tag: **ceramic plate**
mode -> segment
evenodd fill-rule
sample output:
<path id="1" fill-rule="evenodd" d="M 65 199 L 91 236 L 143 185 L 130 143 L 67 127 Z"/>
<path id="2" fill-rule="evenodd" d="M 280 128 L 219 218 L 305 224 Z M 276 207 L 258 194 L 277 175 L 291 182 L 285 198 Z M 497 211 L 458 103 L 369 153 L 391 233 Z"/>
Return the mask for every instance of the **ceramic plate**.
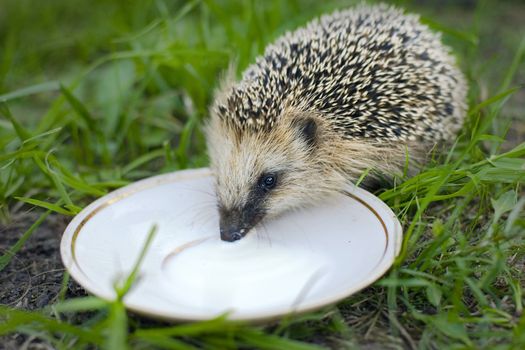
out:
<path id="1" fill-rule="evenodd" d="M 359 188 L 349 187 L 346 195 L 341 194 L 318 206 L 287 214 L 258 226 L 243 239 L 234 243 L 222 242 L 219 237 L 218 218 L 211 171 L 207 169 L 197 169 L 162 175 L 140 181 L 113 192 L 95 201 L 74 218 L 66 229 L 61 242 L 62 261 L 72 277 L 91 293 L 105 299 L 115 298 L 114 284 L 129 274 L 144 244 L 152 225 L 157 224 L 158 230 L 140 268 L 140 277 L 124 299 L 126 306 L 133 311 L 159 318 L 174 320 L 198 320 L 209 319 L 227 312 L 230 319 L 256 321 L 277 318 L 289 313 L 309 311 L 338 301 L 368 286 L 388 270 L 399 250 L 402 236 L 400 224 L 391 210 L 375 196 Z"/>

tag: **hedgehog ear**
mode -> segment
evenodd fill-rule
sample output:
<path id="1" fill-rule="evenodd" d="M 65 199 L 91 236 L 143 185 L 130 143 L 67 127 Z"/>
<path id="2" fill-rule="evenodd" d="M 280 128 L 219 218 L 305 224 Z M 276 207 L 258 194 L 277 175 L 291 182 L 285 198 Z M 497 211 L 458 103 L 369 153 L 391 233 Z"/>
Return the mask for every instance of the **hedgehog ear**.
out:
<path id="1" fill-rule="evenodd" d="M 317 138 L 317 130 L 318 128 L 317 123 L 314 118 L 308 117 L 306 118 L 300 118 L 297 123 L 298 128 L 301 136 L 308 145 L 311 146 L 315 145 Z"/>

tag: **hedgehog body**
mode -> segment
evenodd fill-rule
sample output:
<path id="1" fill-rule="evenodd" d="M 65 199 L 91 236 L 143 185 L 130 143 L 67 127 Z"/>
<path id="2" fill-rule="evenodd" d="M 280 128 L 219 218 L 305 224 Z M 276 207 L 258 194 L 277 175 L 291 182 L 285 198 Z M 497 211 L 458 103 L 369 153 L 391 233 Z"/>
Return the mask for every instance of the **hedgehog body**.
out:
<path id="1" fill-rule="evenodd" d="M 418 17 L 386 5 L 370 6 L 362 5 L 355 8 L 323 16 L 292 32 L 287 33 L 266 48 L 265 52 L 245 72 L 239 83 L 227 78 L 219 89 L 211 111 L 211 119 L 207 129 L 208 147 L 212 166 L 217 178 L 216 188 L 221 222 L 221 238 L 232 241 L 243 236 L 264 217 L 277 215 L 287 210 L 311 204 L 345 188 L 365 171 L 370 169 L 372 176 L 389 176 L 401 170 L 406 162 L 406 153 L 415 160 L 438 142 L 451 140 L 462 125 L 466 107 L 466 83 L 449 50 L 441 43 L 440 36 L 421 24 Z"/>

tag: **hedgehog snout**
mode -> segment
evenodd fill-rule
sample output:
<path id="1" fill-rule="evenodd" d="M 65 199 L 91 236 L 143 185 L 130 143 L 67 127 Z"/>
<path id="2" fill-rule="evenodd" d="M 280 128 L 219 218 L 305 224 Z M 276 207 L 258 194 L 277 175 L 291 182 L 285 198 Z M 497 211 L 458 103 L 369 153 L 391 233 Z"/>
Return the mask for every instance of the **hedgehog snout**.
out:
<path id="1" fill-rule="evenodd" d="M 222 241 L 233 242 L 239 240 L 248 234 L 249 231 L 262 220 L 265 215 L 264 209 L 259 205 L 247 203 L 243 206 L 238 208 L 225 209 L 224 207 L 219 206 L 219 212 L 220 236 Z"/>
<path id="2" fill-rule="evenodd" d="M 241 239 L 244 236 L 239 232 L 242 230 L 235 228 L 222 228 L 221 226 L 220 233 L 221 240 L 228 242 L 233 242 Z"/>
<path id="3" fill-rule="evenodd" d="M 233 242 L 239 240 L 244 237 L 248 230 L 244 226 L 241 213 L 237 210 L 229 210 L 219 209 L 220 219 L 220 236 L 221 240 L 228 242 Z"/>

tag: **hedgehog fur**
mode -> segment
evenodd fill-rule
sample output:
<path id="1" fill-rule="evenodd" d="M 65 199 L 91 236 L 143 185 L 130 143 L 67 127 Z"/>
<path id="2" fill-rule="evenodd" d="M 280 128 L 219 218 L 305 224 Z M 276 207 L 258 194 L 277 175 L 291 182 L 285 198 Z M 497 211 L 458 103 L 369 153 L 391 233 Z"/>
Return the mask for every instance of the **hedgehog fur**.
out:
<path id="1" fill-rule="evenodd" d="M 407 160 L 421 159 L 436 143 L 452 140 L 461 126 L 466 110 L 466 82 L 448 48 L 442 44 L 440 36 L 421 23 L 417 15 L 403 13 L 400 9 L 382 4 L 373 6 L 362 4 L 354 8 L 325 15 L 292 32 L 288 32 L 267 47 L 264 53 L 245 72 L 238 83 L 229 75 L 218 90 L 210 110 L 211 118 L 206 130 L 211 166 L 215 173 L 221 223 L 221 238 L 232 241 L 243 236 L 263 218 L 275 216 L 287 210 L 312 204 L 346 188 L 367 170 L 371 178 L 401 173 Z M 269 176 L 276 181 L 269 186 L 264 182 Z"/>

